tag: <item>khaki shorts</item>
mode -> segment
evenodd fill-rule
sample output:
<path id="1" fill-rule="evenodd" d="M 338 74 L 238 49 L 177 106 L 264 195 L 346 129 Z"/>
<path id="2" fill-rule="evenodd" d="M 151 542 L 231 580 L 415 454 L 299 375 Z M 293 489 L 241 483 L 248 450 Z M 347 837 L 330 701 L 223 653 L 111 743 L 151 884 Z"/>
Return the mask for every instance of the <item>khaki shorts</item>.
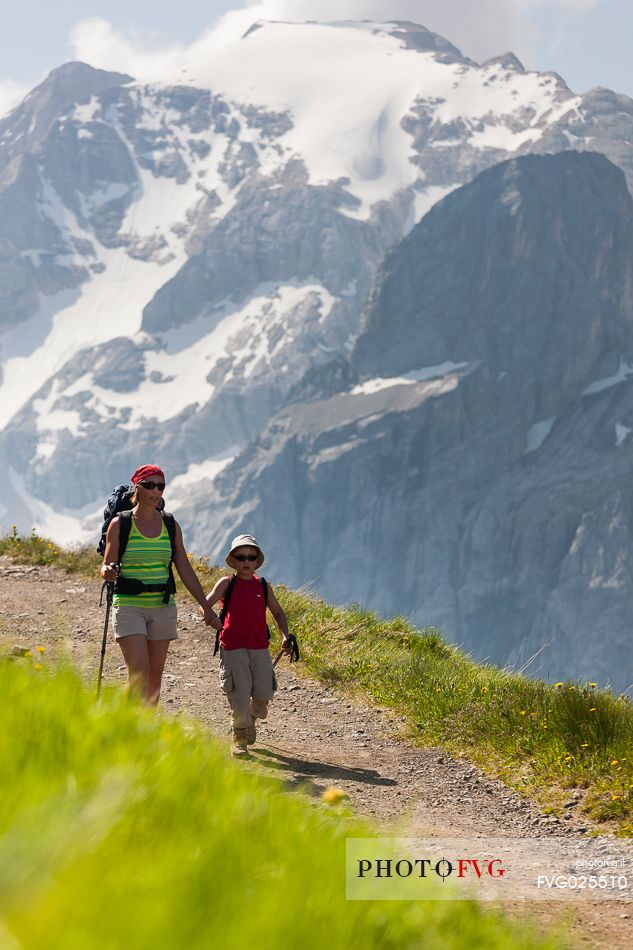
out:
<path id="1" fill-rule="evenodd" d="M 219 674 L 221 687 L 230 700 L 233 693 L 235 697 L 251 697 L 257 700 L 271 700 L 277 687 L 277 681 L 269 650 L 265 648 L 251 650 L 243 648 L 232 650 L 227 650 L 221 646 Z"/>
<path id="2" fill-rule="evenodd" d="M 143 608 L 130 605 L 113 606 L 113 626 L 116 639 L 131 635 L 144 635 L 149 640 L 177 640 L 177 606 L 172 606 Z"/>

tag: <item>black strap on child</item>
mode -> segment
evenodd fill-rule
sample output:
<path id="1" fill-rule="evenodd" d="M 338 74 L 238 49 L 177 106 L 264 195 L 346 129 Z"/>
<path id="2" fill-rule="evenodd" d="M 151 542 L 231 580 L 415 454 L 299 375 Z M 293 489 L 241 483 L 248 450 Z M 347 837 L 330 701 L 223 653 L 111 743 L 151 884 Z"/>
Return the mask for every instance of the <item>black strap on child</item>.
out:
<path id="1" fill-rule="evenodd" d="M 213 656 L 215 657 L 219 650 L 221 633 L 222 633 L 230 601 L 237 579 L 237 575 L 233 574 L 230 579 L 225 593 L 223 599 L 223 605 L 219 617 L 221 625 L 220 629 L 216 631 L 215 643 Z M 259 579 L 263 589 L 264 595 L 265 609 L 267 608 L 268 590 L 268 584 L 265 578 L 261 577 Z M 270 641 L 270 633 L 267 625 L 267 632 L 268 638 Z"/>
<path id="2" fill-rule="evenodd" d="M 297 638 L 292 634 L 288 634 L 284 648 L 279 652 L 273 663 L 273 667 L 274 669 L 284 654 L 287 647 L 290 646 L 290 662 L 296 662 L 300 660 L 300 655 Z"/>
<path id="3" fill-rule="evenodd" d="M 290 641 L 291 649 L 290 658 L 290 662 L 296 662 L 300 660 L 300 655 L 297 638 L 294 634 L 289 634 L 287 639 Z"/>

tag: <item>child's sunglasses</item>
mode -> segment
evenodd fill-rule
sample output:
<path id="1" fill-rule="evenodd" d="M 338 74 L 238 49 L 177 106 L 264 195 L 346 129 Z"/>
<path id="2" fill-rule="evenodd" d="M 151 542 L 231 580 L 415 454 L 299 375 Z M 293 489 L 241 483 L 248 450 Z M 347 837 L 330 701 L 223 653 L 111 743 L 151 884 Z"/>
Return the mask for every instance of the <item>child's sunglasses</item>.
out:
<path id="1" fill-rule="evenodd" d="M 163 492 L 166 486 L 164 482 L 157 482 L 150 480 L 144 481 L 144 480 L 139 483 L 144 489 L 151 490 L 157 489 Z"/>
<path id="2" fill-rule="evenodd" d="M 258 560 L 259 555 L 233 555 L 233 559 L 239 562 L 254 562 Z"/>

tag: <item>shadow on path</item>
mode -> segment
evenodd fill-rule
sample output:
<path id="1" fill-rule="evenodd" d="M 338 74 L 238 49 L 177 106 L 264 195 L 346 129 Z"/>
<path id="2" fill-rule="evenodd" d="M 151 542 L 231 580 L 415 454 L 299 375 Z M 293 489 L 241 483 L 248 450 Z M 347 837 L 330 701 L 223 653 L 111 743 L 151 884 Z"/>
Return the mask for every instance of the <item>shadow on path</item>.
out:
<path id="1" fill-rule="evenodd" d="M 256 748 L 252 750 L 256 755 L 264 758 L 264 764 L 271 769 L 296 773 L 291 783 L 298 783 L 311 778 L 323 778 L 354 782 L 375 786 L 393 786 L 398 784 L 394 779 L 382 776 L 377 770 L 343 766 L 329 762 L 303 760 L 270 748 Z"/>

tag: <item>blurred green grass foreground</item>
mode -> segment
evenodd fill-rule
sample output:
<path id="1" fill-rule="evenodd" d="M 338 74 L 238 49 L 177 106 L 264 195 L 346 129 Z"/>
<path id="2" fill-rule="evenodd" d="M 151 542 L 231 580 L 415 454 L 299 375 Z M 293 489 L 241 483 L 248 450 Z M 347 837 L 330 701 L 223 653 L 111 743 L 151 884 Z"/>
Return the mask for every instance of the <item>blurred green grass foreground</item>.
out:
<path id="1" fill-rule="evenodd" d="M 154 714 L 110 688 L 97 703 L 73 669 L 49 668 L 41 656 L 0 663 L 0 948 L 74 949 L 137 948 L 275 947 L 452 948 L 532 948 L 549 946 L 522 925 L 511 923 L 468 902 L 348 902 L 345 898 L 345 838 L 369 833 L 347 813 L 283 789 L 278 782 L 230 760 L 225 749 L 196 726 Z"/>

